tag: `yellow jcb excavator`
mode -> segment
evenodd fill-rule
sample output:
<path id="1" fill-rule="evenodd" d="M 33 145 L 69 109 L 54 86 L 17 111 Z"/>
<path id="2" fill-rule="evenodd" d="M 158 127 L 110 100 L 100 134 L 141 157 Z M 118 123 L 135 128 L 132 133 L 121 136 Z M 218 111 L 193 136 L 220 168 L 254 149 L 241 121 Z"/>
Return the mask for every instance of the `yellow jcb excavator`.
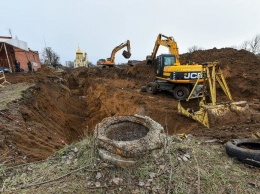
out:
<path id="1" fill-rule="evenodd" d="M 203 79 L 202 97 L 197 107 L 196 105 L 190 108 L 184 108 L 185 101 L 180 101 L 178 105 L 178 113 L 184 115 L 197 121 L 209 128 L 213 126 L 222 125 L 227 125 L 237 123 L 242 123 L 250 119 L 251 113 L 248 103 L 246 101 L 242 101 L 234 102 L 225 79 L 218 62 L 208 62 L 202 64 L 201 74 L 204 74 Z M 217 102 L 217 84 L 218 82 L 221 89 L 222 89 L 227 99 L 221 99 L 221 103 Z M 190 94 L 186 100 L 188 102 L 190 99 L 194 90 L 192 90 Z M 199 82 L 198 78 L 193 88 L 195 88 Z M 227 100 L 224 102 L 222 101 Z"/>
<path id="2" fill-rule="evenodd" d="M 156 69 L 156 75 L 154 81 L 147 84 L 146 87 L 146 91 L 153 94 L 161 90 L 166 90 L 172 92 L 174 97 L 180 101 L 178 107 L 178 112 L 186 116 L 190 117 L 208 127 L 212 126 L 218 123 L 221 124 L 227 124 L 239 122 L 244 122 L 250 114 L 250 110 L 246 101 L 234 102 L 232 98 L 224 77 L 217 62 L 213 62 L 202 64 L 189 64 L 181 65 L 179 61 L 179 54 L 177 44 L 172 37 L 165 36 L 159 33 L 151 56 L 147 56 L 146 61 L 147 65 L 153 65 Z M 228 96 L 229 102 L 225 103 L 217 103 L 216 90 L 216 82 L 217 80 L 226 95 Z M 199 105 L 195 107 L 195 109 L 190 108 L 186 109 L 184 107 L 191 105 L 180 103 L 186 100 L 190 100 L 192 98 L 202 98 Z M 169 48 L 169 54 L 161 54 L 156 59 L 156 54 L 158 50 L 159 46 L 164 46 Z M 207 92 L 209 89 L 209 95 Z"/>
<path id="3" fill-rule="evenodd" d="M 122 43 L 114 48 L 112 51 L 110 58 L 104 59 L 99 59 L 97 63 L 97 65 L 102 65 L 103 67 L 110 66 L 108 67 L 113 67 L 115 64 L 115 56 L 117 52 L 125 47 L 127 47 L 127 52 L 125 49 L 122 54 L 126 59 L 129 59 L 131 56 L 131 51 L 130 42 L 128 39 L 126 42 Z"/>
<path id="4" fill-rule="evenodd" d="M 202 78 L 201 72 L 202 66 L 198 64 L 194 64 L 190 65 L 189 64 L 181 65 L 179 61 L 179 53 L 177 43 L 172 37 L 164 36 L 166 35 L 159 34 L 155 43 L 152 55 L 146 57 L 146 65 L 153 65 L 156 69 L 156 75 L 154 81 L 147 84 L 146 89 L 147 92 L 153 94 L 157 93 L 158 91 L 165 90 L 170 91 L 176 99 L 181 100 L 185 99 L 189 96 L 190 92 L 194 87 L 194 84 L 198 78 Z M 157 52 L 160 46 L 164 46 L 169 48 L 169 54 L 162 54 L 156 57 Z M 192 97 L 198 97 L 200 94 L 201 85 L 198 85 Z M 203 79 L 200 79 L 199 82 L 203 82 Z"/>

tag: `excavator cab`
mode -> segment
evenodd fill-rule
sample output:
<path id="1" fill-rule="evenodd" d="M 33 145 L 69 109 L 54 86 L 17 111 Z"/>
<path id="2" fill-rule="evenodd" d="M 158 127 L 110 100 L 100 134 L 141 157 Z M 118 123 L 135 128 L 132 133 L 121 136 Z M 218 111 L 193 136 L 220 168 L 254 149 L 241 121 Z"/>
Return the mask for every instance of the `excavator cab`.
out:
<path id="1" fill-rule="evenodd" d="M 156 60 L 155 62 L 156 64 L 156 76 L 161 77 L 166 77 L 168 76 L 164 76 L 164 68 L 168 66 L 173 66 L 175 64 L 176 60 L 176 56 L 171 54 L 162 54 L 164 55 L 159 55 Z"/>

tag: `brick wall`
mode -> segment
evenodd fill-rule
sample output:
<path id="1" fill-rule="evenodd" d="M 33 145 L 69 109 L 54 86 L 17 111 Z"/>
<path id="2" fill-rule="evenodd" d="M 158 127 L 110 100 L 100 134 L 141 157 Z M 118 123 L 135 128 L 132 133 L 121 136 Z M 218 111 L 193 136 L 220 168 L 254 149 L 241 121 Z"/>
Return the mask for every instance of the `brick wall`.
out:
<path id="1" fill-rule="evenodd" d="M 28 61 L 31 61 L 33 65 L 32 66 L 32 67 L 34 70 L 35 71 L 41 67 L 40 60 L 38 52 L 32 51 L 25 51 L 14 47 L 14 51 L 15 59 L 19 61 L 22 69 L 25 69 L 23 70 L 28 71 L 28 67 L 27 65 Z"/>

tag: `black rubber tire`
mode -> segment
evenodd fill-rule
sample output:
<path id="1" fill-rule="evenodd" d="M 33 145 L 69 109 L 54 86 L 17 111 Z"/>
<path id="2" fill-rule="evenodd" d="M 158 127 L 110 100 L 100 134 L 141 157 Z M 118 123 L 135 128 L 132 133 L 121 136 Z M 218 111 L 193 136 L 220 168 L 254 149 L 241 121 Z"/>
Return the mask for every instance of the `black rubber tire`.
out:
<path id="1" fill-rule="evenodd" d="M 188 96 L 190 92 L 188 88 L 184 86 L 178 86 L 174 88 L 173 91 L 173 95 L 175 99 L 180 100 L 185 100 Z"/>
<path id="2" fill-rule="evenodd" d="M 152 94 L 156 94 L 158 90 L 157 89 L 157 83 L 153 82 L 149 82 L 146 86 L 146 92 Z"/>
<path id="3" fill-rule="evenodd" d="M 260 167 L 260 139 L 235 139 L 226 143 L 226 151 L 229 156 L 235 158 L 241 162 L 248 164 L 253 166 Z"/>

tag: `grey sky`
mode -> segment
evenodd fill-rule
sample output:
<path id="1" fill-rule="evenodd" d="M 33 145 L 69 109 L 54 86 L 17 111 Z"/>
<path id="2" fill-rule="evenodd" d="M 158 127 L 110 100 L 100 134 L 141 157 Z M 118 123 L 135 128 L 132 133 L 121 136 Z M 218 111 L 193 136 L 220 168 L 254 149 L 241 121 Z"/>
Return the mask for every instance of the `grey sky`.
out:
<path id="1" fill-rule="evenodd" d="M 119 0 L 48 0 L 41 1 L 33 0 L 18 0 L 8 1 L 6 0 L 1 2 L 1 9 L 0 16 L 1 20 L 0 31 L 0 35 L 5 36 L 9 35 L 8 29 L 12 30 L 13 36 L 28 43 L 29 48 L 41 52 L 45 46 L 44 37 L 47 45 L 60 55 L 62 65 L 67 61 L 73 61 L 75 58 L 75 53 L 79 45 L 82 51 L 88 53 L 89 60 L 95 64 L 98 59 L 109 57 L 113 48 L 128 39 L 131 41 L 132 59 L 142 60 L 151 53 L 157 36 L 160 33 L 174 37 L 178 44 L 181 53 L 187 52 L 187 49 L 195 45 L 207 49 L 215 47 L 220 48 L 236 45 L 240 45 L 243 41 L 247 40 L 260 33 L 260 0 L 143 0 L 131 0 L 127 1 Z M 116 59 L 116 63 L 126 62 L 128 61 L 121 56 L 122 51 L 117 52 Z M 158 51 L 165 53 L 168 51 L 164 48 Z"/>

